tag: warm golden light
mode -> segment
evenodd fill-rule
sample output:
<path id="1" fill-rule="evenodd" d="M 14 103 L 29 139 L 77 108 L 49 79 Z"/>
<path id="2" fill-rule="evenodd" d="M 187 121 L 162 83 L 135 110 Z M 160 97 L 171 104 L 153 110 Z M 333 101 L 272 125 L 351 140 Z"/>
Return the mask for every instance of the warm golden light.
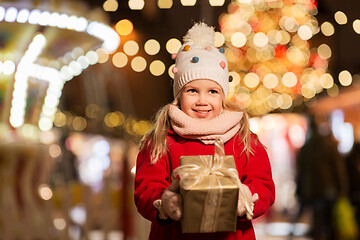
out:
<path id="1" fill-rule="evenodd" d="M 245 75 L 244 79 L 244 83 L 247 87 L 252 88 L 254 88 L 258 86 L 259 82 L 260 82 L 259 77 L 256 73 L 249 73 Z"/>
<path id="2" fill-rule="evenodd" d="M 175 64 L 172 64 L 168 69 L 168 74 L 173 80 L 174 78 L 174 73 L 172 71 L 173 67 L 175 67 Z"/>
<path id="3" fill-rule="evenodd" d="M 259 32 L 255 34 L 253 38 L 254 45 L 261 48 L 266 46 L 267 45 L 269 40 L 268 39 L 267 35 L 261 32 Z"/>
<path id="4" fill-rule="evenodd" d="M 290 88 L 295 86 L 297 83 L 297 79 L 296 75 L 292 72 L 288 72 L 283 75 L 282 80 L 283 85 Z"/>
<path id="5" fill-rule="evenodd" d="M 279 103 L 278 99 L 279 99 L 280 94 L 276 93 L 272 93 L 272 95 L 271 93 L 267 101 L 267 102 L 271 108 L 275 109 L 279 107 L 278 103 Z"/>
<path id="6" fill-rule="evenodd" d="M 94 104 L 90 104 L 86 106 L 85 111 L 86 116 L 91 119 L 96 119 L 98 117 L 99 111 L 100 109 L 98 105 Z"/>
<path id="7" fill-rule="evenodd" d="M 144 8 L 145 2 L 144 0 L 129 0 L 128 5 L 131 10 L 142 10 Z"/>
<path id="8" fill-rule="evenodd" d="M 286 54 L 288 59 L 292 62 L 298 65 L 302 66 L 306 64 L 308 60 L 308 59 L 302 50 L 297 47 L 293 46 L 288 49 Z"/>
<path id="9" fill-rule="evenodd" d="M 279 43 L 283 45 L 285 45 L 289 43 L 291 39 L 291 37 L 289 33 L 286 31 L 282 30 L 280 31 L 281 37 L 281 39 Z M 279 38 L 278 36 L 277 38 Z"/>
<path id="10" fill-rule="evenodd" d="M 96 52 L 98 56 L 98 61 L 99 63 L 103 63 L 107 62 L 109 58 L 109 54 L 104 51 L 100 48 L 96 50 Z"/>
<path id="11" fill-rule="evenodd" d="M 334 83 L 333 77 L 328 73 L 324 73 L 326 74 L 321 75 L 320 80 L 320 84 L 323 88 L 328 89 L 332 87 Z"/>
<path id="12" fill-rule="evenodd" d="M 352 76 L 350 72 L 346 70 L 344 70 L 339 73 L 339 81 L 342 86 L 347 86 L 351 85 L 352 81 Z"/>
<path id="13" fill-rule="evenodd" d="M 184 6 L 194 6 L 196 4 L 196 0 L 181 0 L 181 4 Z"/>
<path id="14" fill-rule="evenodd" d="M 144 46 L 144 49 L 147 54 L 152 55 L 156 55 L 160 50 L 160 44 L 157 40 L 153 39 L 151 39 L 147 41 L 146 42 Z"/>
<path id="15" fill-rule="evenodd" d="M 245 45 L 247 40 L 245 35 L 244 34 L 240 32 L 238 32 L 234 33 L 231 37 L 231 41 L 232 45 L 239 48 L 244 46 Z"/>
<path id="16" fill-rule="evenodd" d="M 317 6 L 313 1 L 304 1 L 262 0 L 258 1 L 252 0 L 233 0 L 230 4 L 225 14 L 220 15 L 219 20 L 220 29 L 225 39 L 224 45 L 226 49 L 225 53 L 229 63 L 229 68 L 234 72 L 234 76 L 239 75 L 239 83 L 234 81 L 229 83 L 229 100 L 238 103 L 254 116 L 266 114 L 270 111 L 279 109 L 280 111 L 292 108 L 306 102 L 324 89 L 331 86 L 331 82 L 325 75 L 321 81 L 321 76 L 328 71 L 329 60 L 332 56 L 332 49 L 327 45 L 316 42 L 314 47 L 311 38 L 320 31 L 320 25 L 316 18 Z M 331 23 L 327 22 L 322 25 L 321 30 L 327 36 L 334 34 L 334 28 Z"/>
<path id="17" fill-rule="evenodd" d="M 225 2 L 225 0 L 209 0 L 210 5 L 213 6 L 223 6 Z"/>
<path id="18" fill-rule="evenodd" d="M 266 75 L 265 75 L 263 79 L 263 83 L 266 88 L 271 89 L 275 88 L 278 84 L 278 78 L 275 74 L 271 73 L 270 73 Z"/>
<path id="19" fill-rule="evenodd" d="M 344 12 L 340 11 L 337 11 L 334 15 L 335 20 L 339 25 L 343 25 L 347 23 L 347 17 Z"/>
<path id="20" fill-rule="evenodd" d="M 334 34 L 335 30 L 334 26 L 329 22 L 325 22 L 321 25 L 320 29 L 321 27 L 321 32 L 326 36 L 332 36 Z"/>
<path id="21" fill-rule="evenodd" d="M 232 71 L 228 73 L 230 74 L 228 75 L 232 76 L 233 79 L 232 80 L 229 84 L 235 86 L 239 84 L 241 79 L 240 75 L 236 72 Z"/>
<path id="22" fill-rule="evenodd" d="M 147 63 L 145 59 L 142 57 L 138 56 L 134 58 L 131 62 L 131 66 L 133 70 L 137 72 L 141 72 L 144 71 L 147 65 Z"/>
<path id="23" fill-rule="evenodd" d="M 162 9 L 169 9 L 171 8 L 173 4 L 173 0 L 158 0 L 158 2 L 157 3 L 159 8 Z"/>
<path id="24" fill-rule="evenodd" d="M 166 44 L 166 48 L 167 50 L 170 54 L 177 53 L 180 48 L 182 44 L 181 43 L 178 39 L 173 38 L 169 40 L 168 40 Z"/>
<path id="25" fill-rule="evenodd" d="M 57 112 L 55 115 L 54 124 L 57 127 L 61 127 L 65 126 L 66 122 L 67 119 L 65 114 L 61 112 Z"/>
<path id="26" fill-rule="evenodd" d="M 73 129 L 77 131 L 82 131 L 86 128 L 87 124 L 87 123 L 86 119 L 80 116 L 78 116 L 74 118 L 72 124 Z"/>
<path id="27" fill-rule="evenodd" d="M 38 193 L 40 197 L 44 200 L 50 200 L 52 198 L 53 194 L 53 193 L 49 185 L 45 184 L 41 184 L 38 188 Z"/>
<path id="28" fill-rule="evenodd" d="M 119 68 L 125 67 L 128 62 L 128 58 L 125 54 L 121 52 L 116 52 L 118 53 L 114 54 L 112 59 L 113 65 Z"/>
<path id="29" fill-rule="evenodd" d="M 339 92 L 339 87 L 335 84 L 334 83 L 333 87 L 332 87 L 329 89 L 327 89 L 327 93 L 330 97 L 334 97 L 338 96 Z"/>
<path id="30" fill-rule="evenodd" d="M 133 56 L 137 54 L 139 50 L 139 46 L 138 43 L 132 40 L 130 40 L 126 42 L 123 47 L 124 52 L 129 56 Z"/>
<path id="31" fill-rule="evenodd" d="M 127 19 L 123 19 L 123 20 L 118 21 L 115 26 L 115 28 L 116 32 L 120 35 L 126 36 L 132 33 L 133 29 L 133 25 L 131 21 Z"/>
<path id="32" fill-rule="evenodd" d="M 311 84 L 306 84 L 304 85 L 303 85 L 301 89 L 301 93 L 304 97 L 309 99 L 314 97 L 316 93 L 316 91 L 315 87 Z"/>
<path id="33" fill-rule="evenodd" d="M 111 12 L 115 12 L 118 8 L 118 4 L 117 0 L 108 0 L 104 2 L 103 7 L 104 11 Z"/>
<path id="34" fill-rule="evenodd" d="M 291 17 L 287 17 L 284 23 L 284 28 L 289 32 L 296 32 L 299 26 L 298 22 L 296 21 L 297 20 Z"/>
<path id="35" fill-rule="evenodd" d="M 357 19 L 353 22 L 353 26 L 352 24 L 354 31 L 358 34 L 360 34 L 360 20 L 358 19 Z"/>
<path id="36" fill-rule="evenodd" d="M 281 94 L 278 99 L 278 104 L 281 109 L 289 109 L 292 105 L 292 100 L 291 96 L 285 93 L 283 94 Z"/>
<path id="37" fill-rule="evenodd" d="M 215 32 L 214 45 L 216 47 L 222 47 L 220 46 L 224 45 L 225 41 L 225 38 L 223 34 L 219 32 Z"/>
<path id="38" fill-rule="evenodd" d="M 329 59 L 331 57 L 332 53 L 331 49 L 330 48 L 327 44 L 323 44 L 319 46 L 317 50 L 318 54 L 319 54 L 320 58 L 325 59 Z"/>
<path id="39" fill-rule="evenodd" d="M 163 74 L 165 71 L 165 65 L 162 61 L 158 60 L 153 61 L 150 65 L 149 68 L 149 69 L 152 75 L 153 74 L 155 76 L 159 76 Z"/>
<path id="40" fill-rule="evenodd" d="M 51 144 L 49 147 L 49 155 L 54 158 L 58 157 L 60 156 L 62 152 L 60 146 L 57 144 Z"/>
<path id="41" fill-rule="evenodd" d="M 309 26 L 305 25 L 303 25 L 299 27 L 298 32 L 299 37 L 304 40 L 309 40 L 312 36 L 313 35 L 312 31 Z"/>
<path id="42" fill-rule="evenodd" d="M 267 34 L 269 41 L 272 44 L 276 44 L 280 43 L 281 39 L 282 41 L 282 36 L 280 32 L 277 30 L 270 30 Z"/>
<path id="43" fill-rule="evenodd" d="M 54 227 L 58 230 L 63 230 L 65 229 L 67 224 L 65 220 L 66 219 L 60 218 L 55 218 L 53 221 Z"/>

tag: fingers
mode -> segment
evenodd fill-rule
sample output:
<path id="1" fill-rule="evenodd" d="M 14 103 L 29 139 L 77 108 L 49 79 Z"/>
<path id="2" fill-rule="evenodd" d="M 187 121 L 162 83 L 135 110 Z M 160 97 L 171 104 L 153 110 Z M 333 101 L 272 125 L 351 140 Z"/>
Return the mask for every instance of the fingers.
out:
<path id="1" fill-rule="evenodd" d="M 175 192 L 179 192 L 179 186 L 180 188 L 179 179 L 176 179 L 172 181 L 170 187 L 169 185 L 168 190 Z"/>
<path id="2" fill-rule="evenodd" d="M 259 200 L 259 197 L 257 193 L 255 193 L 252 197 L 252 202 L 254 203 Z"/>
<path id="3" fill-rule="evenodd" d="M 159 213 L 159 218 L 162 219 L 167 219 L 168 217 L 168 216 L 165 212 L 163 208 L 162 201 L 163 200 L 157 199 L 159 200 L 155 200 L 153 203 L 154 207 L 158 209 Z"/>
<path id="4" fill-rule="evenodd" d="M 254 214 L 253 214 L 255 202 L 259 200 L 259 197 L 257 193 L 256 193 L 252 195 L 251 191 L 249 189 L 246 185 L 242 184 L 241 187 L 239 194 L 238 205 L 238 207 L 237 212 L 239 217 L 246 215 L 246 218 L 250 220 L 251 219 L 252 219 Z"/>
<path id="5" fill-rule="evenodd" d="M 175 220 L 180 220 L 182 215 L 182 199 L 180 195 L 167 189 L 166 189 L 163 194 L 162 197 L 163 207 L 165 211 L 166 214 L 171 218 Z"/>

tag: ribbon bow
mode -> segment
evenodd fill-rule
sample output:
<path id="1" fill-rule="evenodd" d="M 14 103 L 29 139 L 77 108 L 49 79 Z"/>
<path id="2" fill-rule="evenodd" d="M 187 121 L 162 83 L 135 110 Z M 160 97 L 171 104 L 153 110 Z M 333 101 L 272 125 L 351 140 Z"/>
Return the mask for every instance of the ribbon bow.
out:
<path id="1" fill-rule="evenodd" d="M 199 156 L 201 160 L 201 164 L 188 164 L 180 166 L 173 171 L 172 176 L 173 181 L 177 176 L 181 177 L 180 186 L 185 189 L 190 189 L 201 181 L 204 177 L 209 176 L 220 176 L 227 177 L 231 178 L 236 185 L 240 188 L 241 187 L 241 183 L 239 179 L 237 170 L 234 168 L 228 168 L 223 166 L 225 153 L 224 148 L 224 144 L 222 139 L 216 139 L 214 144 L 215 146 L 215 153 L 213 157 L 212 161 L 210 161 L 203 156 Z M 211 185 L 208 186 L 211 187 Z"/>

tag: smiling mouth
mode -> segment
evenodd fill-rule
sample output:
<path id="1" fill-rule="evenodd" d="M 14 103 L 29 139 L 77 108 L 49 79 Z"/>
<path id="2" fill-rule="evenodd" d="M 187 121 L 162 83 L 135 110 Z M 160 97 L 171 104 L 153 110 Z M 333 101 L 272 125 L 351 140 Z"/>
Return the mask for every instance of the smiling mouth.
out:
<path id="1" fill-rule="evenodd" d="M 196 112 L 204 114 L 210 112 L 210 110 L 193 110 Z"/>

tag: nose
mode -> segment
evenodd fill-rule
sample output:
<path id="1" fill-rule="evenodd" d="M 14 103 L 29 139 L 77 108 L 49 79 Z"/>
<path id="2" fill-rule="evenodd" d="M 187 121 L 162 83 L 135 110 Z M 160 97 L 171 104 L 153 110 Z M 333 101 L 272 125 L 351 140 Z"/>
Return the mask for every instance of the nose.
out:
<path id="1" fill-rule="evenodd" d="M 207 105 L 206 96 L 203 94 L 198 94 L 198 98 L 196 103 L 197 105 L 201 105 L 202 106 Z"/>

